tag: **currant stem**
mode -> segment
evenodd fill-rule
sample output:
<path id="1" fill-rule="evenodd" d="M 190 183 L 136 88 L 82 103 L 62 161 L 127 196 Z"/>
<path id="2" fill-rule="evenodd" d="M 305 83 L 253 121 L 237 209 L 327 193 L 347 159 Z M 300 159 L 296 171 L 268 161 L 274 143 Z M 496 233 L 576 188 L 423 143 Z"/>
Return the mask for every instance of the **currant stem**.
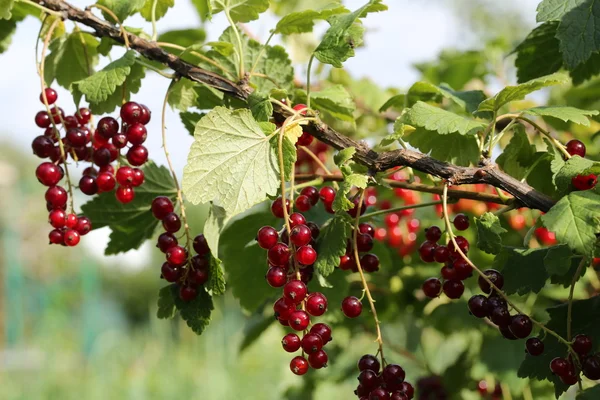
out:
<path id="1" fill-rule="evenodd" d="M 64 15 L 60 12 L 54 11 L 47 8 L 37 3 L 30 0 L 18 0 L 16 1 L 21 2 L 29 5 L 41 10 L 41 11 L 45 13 L 62 19 Z"/>
<path id="2" fill-rule="evenodd" d="M 257 57 L 255 62 L 252 67 L 249 73 L 251 75 L 253 75 L 255 70 L 265 51 L 275 34 L 275 30 L 272 30 L 270 35 L 264 45 L 262 46 L 260 51 Z"/>
<path id="3" fill-rule="evenodd" d="M 311 100 L 310 96 L 311 86 L 311 71 L 312 65 L 314 58 L 314 53 L 313 53 L 310 58 L 308 63 L 307 72 L 307 108 L 311 109 L 310 108 Z"/>
<path id="4" fill-rule="evenodd" d="M 376 326 L 377 337 L 376 340 L 378 344 L 378 353 L 381 358 L 381 362 L 382 366 L 386 365 L 383 350 L 383 340 L 381 332 L 380 323 L 378 318 L 374 300 L 369 289 L 363 270 L 361 266 L 360 257 L 358 251 L 358 235 L 361 216 L 360 216 L 365 194 L 365 190 L 361 188 L 357 207 L 357 215 L 354 222 L 353 241 L 353 251 L 357 268 L 360 275 L 363 287 L 363 293 L 367 296 Z"/>
<path id="5" fill-rule="evenodd" d="M 573 298 L 575 286 L 577 282 L 583 268 L 587 265 L 587 261 L 585 257 L 584 257 L 579 264 L 575 273 L 572 280 L 568 299 L 567 324 L 567 339 L 569 342 L 572 341 L 572 312 Z"/>
<path id="6" fill-rule="evenodd" d="M 454 246 L 454 248 L 461 256 L 473 269 L 483 279 L 489 284 L 491 288 L 511 306 L 517 313 L 525 315 L 525 313 L 518 307 L 505 295 L 503 291 L 496 286 L 493 281 L 478 268 L 464 253 L 457 244 L 447 210 L 447 197 L 448 183 L 445 183 L 444 188 L 444 192 L 442 197 L 443 205 L 443 215 L 447 233 Z M 530 320 L 541 329 L 545 332 L 555 337 L 560 342 L 567 346 L 569 350 L 573 355 L 579 364 L 578 355 L 573 350 L 570 342 L 555 332 L 533 318 L 529 316 Z"/>
<path id="7" fill-rule="evenodd" d="M 525 117 L 521 114 L 505 114 L 500 117 L 505 118 L 512 118 L 516 119 L 521 120 L 528 123 L 532 126 L 539 132 L 548 138 L 551 142 L 555 148 L 562 152 L 567 159 L 571 158 L 571 155 L 567 151 L 564 145 L 556 139 L 546 130 L 530 119 Z"/>
<path id="8" fill-rule="evenodd" d="M 306 152 L 313 160 L 320 167 L 324 170 L 328 177 L 329 176 L 335 176 L 327 167 L 318 157 L 313 151 L 309 148 L 305 146 L 299 146 L 299 148 Z M 338 191 L 339 187 L 338 183 L 334 180 L 333 181 L 332 179 L 334 188 Z"/>
<path id="9" fill-rule="evenodd" d="M 151 41 L 156 41 L 158 35 L 156 23 L 156 10 L 158 2 L 158 0 L 153 0 L 152 8 L 151 12 L 152 32 L 152 36 Z"/>
<path id="10" fill-rule="evenodd" d="M 49 42 L 57 25 L 62 20 L 56 19 L 51 24 L 44 40 L 41 56 L 41 60 L 38 66 L 38 73 L 40 80 L 42 99 L 47 112 L 53 127 L 56 131 L 61 157 L 63 163 L 69 196 L 69 208 L 71 213 L 74 213 L 74 200 L 73 191 L 67 164 L 67 156 L 63 141 L 62 141 L 59 128 L 55 122 L 46 96 L 46 86 L 44 77 L 45 57 L 49 44 Z M 61 113 L 57 111 L 63 127 L 65 126 Z"/>
<path id="11" fill-rule="evenodd" d="M 379 215 L 387 214 L 401 211 L 405 210 L 421 208 L 442 204 L 442 200 L 436 201 L 423 203 L 419 204 L 395 207 L 390 209 L 380 210 L 365 214 L 359 217 L 359 219 L 364 219 L 373 217 Z"/>
<path id="12" fill-rule="evenodd" d="M 190 51 L 189 54 L 191 54 L 222 70 L 224 72 L 231 76 L 235 76 L 231 72 L 223 66 L 217 62 L 206 56 L 198 52 L 194 51 Z M 160 47 L 164 47 L 184 51 L 189 50 L 184 47 L 179 45 L 167 42 L 155 42 Z"/>
<path id="13" fill-rule="evenodd" d="M 239 61 L 239 79 L 244 79 L 244 57 L 243 46 L 240 34 L 237 26 L 231 17 L 229 11 L 226 7 L 224 10 L 225 15 L 231 26 L 234 32 L 236 39 L 238 43 Z"/>
<path id="14" fill-rule="evenodd" d="M 177 81 L 176 80 L 172 80 L 168 88 L 164 98 L 161 114 L 161 123 L 162 145 L 169 169 L 171 173 L 177 194 L 177 199 L 179 203 L 181 212 L 181 218 L 183 222 L 184 230 L 186 238 L 186 249 L 188 253 L 188 257 L 190 256 L 192 247 L 192 238 L 191 238 L 189 226 L 185 210 L 182 191 L 180 187 L 176 173 L 171 160 L 167 145 L 166 136 L 166 110 L 168 102 L 168 99 L 172 89 Z M 189 272 L 189 267 L 185 273 Z"/>
<path id="15" fill-rule="evenodd" d="M 169 74 L 159 69 L 155 68 L 155 67 L 136 58 L 135 62 L 144 67 L 157 73 L 162 76 L 171 80 L 175 79 L 176 75 L 172 74 Z"/>

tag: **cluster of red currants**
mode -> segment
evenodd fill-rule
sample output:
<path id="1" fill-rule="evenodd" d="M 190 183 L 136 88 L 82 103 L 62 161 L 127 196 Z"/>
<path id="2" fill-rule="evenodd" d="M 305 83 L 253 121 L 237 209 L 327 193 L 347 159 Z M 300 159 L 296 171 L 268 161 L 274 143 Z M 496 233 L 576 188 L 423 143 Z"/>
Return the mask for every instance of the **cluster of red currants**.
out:
<path id="1" fill-rule="evenodd" d="M 371 225 L 367 223 L 359 223 L 359 231 L 357 235 L 357 249 L 359 253 L 365 253 L 360 256 L 360 264 L 363 271 L 371 273 L 379 270 L 379 258 L 374 254 L 368 253 L 371 249 L 372 251 L 375 232 L 375 228 Z M 356 273 L 358 270 L 354 253 L 354 244 L 352 239 L 348 239 L 345 254 L 340 257 L 340 262 L 338 266 L 341 270 L 348 270 Z M 352 232 L 351 238 L 354 237 Z"/>
<path id="2" fill-rule="evenodd" d="M 318 225 L 307 221 L 301 213 L 291 213 L 289 219 L 290 233 L 284 227 L 281 233 L 271 226 L 265 226 L 259 229 L 256 239 L 260 247 L 268 251 L 267 256 L 269 269 L 266 274 L 266 279 L 269 285 L 276 288 L 283 287 L 283 295 L 273 305 L 275 317 L 282 325 L 287 326 L 298 332 L 303 332 L 301 337 L 294 333 L 288 333 L 282 340 L 282 345 L 285 351 L 292 353 L 302 349 L 303 354 L 292 359 L 290 365 L 291 371 L 297 375 L 304 375 L 310 367 L 317 369 L 326 367 L 329 357 L 323 348 L 331 339 L 331 328 L 323 323 L 314 324 L 310 329 L 311 317 L 319 317 L 325 313 L 328 305 L 327 298 L 320 292 L 309 293 L 306 285 L 312 278 L 312 269 L 318 255 L 314 248 L 316 239 L 320 233 Z M 272 214 L 279 218 L 284 218 L 284 204 L 282 198 L 278 198 L 271 205 Z M 290 212 L 289 200 L 286 199 L 285 205 Z"/>
<path id="3" fill-rule="evenodd" d="M 97 128 L 92 139 L 92 147 L 91 159 L 95 165 L 99 167 L 99 171 L 92 167 L 86 168 L 79 183 L 80 190 L 87 195 L 113 191 L 118 183 L 115 193 L 117 200 L 124 204 L 131 202 L 135 196 L 134 188 L 143 184 L 145 177 L 143 171 L 137 167 L 141 166 L 148 160 L 148 149 L 142 145 L 147 139 L 147 130 L 145 126 L 150 121 L 151 115 L 150 110 L 144 105 L 133 102 L 127 102 L 121 107 L 120 112 L 122 123 L 121 128 L 118 121 L 112 117 L 104 117 L 98 121 Z M 119 158 L 121 149 L 129 145 L 126 155 L 127 162 L 132 166 L 123 165 L 118 167 L 116 173 L 111 163 Z"/>
<path id="4" fill-rule="evenodd" d="M 571 181 L 574 188 L 579 191 L 589 190 L 595 187 L 597 183 L 597 176 L 593 174 L 589 174 L 587 175 L 577 175 L 573 177 Z M 579 140 L 574 139 L 569 141 L 566 145 L 566 149 L 568 153 L 572 156 L 576 155 L 581 157 L 585 157 L 586 153 L 586 146 Z"/>
<path id="5" fill-rule="evenodd" d="M 578 356 L 581 367 L 581 371 L 589 380 L 596 380 L 600 379 L 600 353 L 594 353 L 590 354 L 593 348 L 592 340 L 588 335 L 580 334 L 574 337 L 571 345 L 573 350 Z M 572 358 L 571 353 L 567 358 L 557 357 L 551 360 L 549 367 L 553 374 L 555 374 L 560 378 L 562 382 L 568 385 L 573 385 L 577 383 L 580 378 L 578 369 Z"/>
<path id="6" fill-rule="evenodd" d="M 381 371 L 381 366 L 379 361 L 375 356 L 367 354 L 361 357 L 358 363 L 359 374 L 358 378 L 359 384 L 355 392 L 360 400 L 411 400 L 414 396 L 414 388 L 409 382 L 405 381 L 405 372 L 403 368 L 396 364 L 387 364 Z"/>
<path id="7" fill-rule="evenodd" d="M 66 157 L 72 149 L 72 154 L 85 153 L 74 148 L 69 139 L 76 132 L 78 137 L 88 137 L 90 131 L 86 126 L 90 118 L 90 111 L 83 108 L 74 116 L 65 117 L 63 110 L 55 106 L 51 110 L 51 115 L 44 111 L 38 112 L 35 118 L 35 122 L 38 127 L 46 129 L 44 134 L 36 137 L 31 144 L 34 154 L 41 158 L 48 158 L 52 161 L 42 162 L 36 169 L 36 177 L 41 184 L 48 187 L 45 196 L 47 208 L 49 212 L 49 223 L 54 228 L 49 234 L 49 244 L 58 244 L 68 246 L 76 246 L 80 241 L 80 237 L 87 234 L 91 229 L 91 222 L 88 217 L 67 213 L 68 192 L 62 187 L 57 185 L 65 175 L 64 170 L 59 164 L 63 161 L 60 147 L 57 143 L 61 140 L 58 126 L 62 124 L 67 133 L 62 139 Z M 47 87 L 40 96 L 40 101 L 44 104 L 52 105 L 57 102 L 58 96 L 55 90 Z M 51 127 L 52 122 L 57 128 Z"/>
<path id="8" fill-rule="evenodd" d="M 464 285 L 462 281 L 472 276 L 473 270 L 470 264 L 461 255 L 454 246 L 454 242 L 450 241 L 445 245 L 437 244 L 443 234 L 440 228 L 436 226 L 432 226 L 426 229 L 426 239 L 419 248 L 419 253 L 422 260 L 428 263 L 434 262 L 443 263 L 444 265 L 441 269 L 441 275 L 444 280 L 443 285 L 440 279 L 433 277 L 426 280 L 422 285 L 422 289 L 426 296 L 432 298 L 438 297 L 442 290 L 450 299 L 457 299 L 461 297 L 464 291 Z M 469 225 L 469 220 L 467 216 L 463 214 L 457 214 L 453 220 L 453 224 L 456 229 L 462 231 L 468 229 Z M 462 236 L 456 236 L 455 240 L 458 247 L 465 255 L 469 249 L 469 243 L 467 239 Z"/>
<path id="9" fill-rule="evenodd" d="M 166 255 L 166 259 L 161 268 L 161 278 L 172 283 L 177 282 L 179 286 L 179 293 L 181 300 L 190 301 L 197 297 L 200 286 L 208 281 L 210 269 L 210 250 L 203 234 L 199 234 L 194 238 L 192 246 L 196 254 L 188 260 L 188 250 L 183 246 L 179 245 L 175 233 L 181 229 L 182 224 L 179 215 L 174 212 L 174 206 L 170 199 L 164 196 L 159 196 L 152 201 L 151 210 L 155 218 L 160 220 L 165 231 L 158 236 L 157 247 Z"/>

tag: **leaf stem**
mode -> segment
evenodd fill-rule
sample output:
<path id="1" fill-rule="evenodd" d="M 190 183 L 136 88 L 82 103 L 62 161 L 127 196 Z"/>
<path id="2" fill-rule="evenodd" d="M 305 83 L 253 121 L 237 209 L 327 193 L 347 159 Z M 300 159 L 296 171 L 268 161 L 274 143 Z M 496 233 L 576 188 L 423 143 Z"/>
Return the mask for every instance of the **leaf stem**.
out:
<path id="1" fill-rule="evenodd" d="M 151 40 L 155 42 L 157 40 L 158 32 L 157 34 L 156 17 L 156 11 L 158 0 L 153 0 L 152 8 L 151 12 L 152 32 L 152 36 Z"/>
<path id="2" fill-rule="evenodd" d="M 387 214 L 401 211 L 405 210 L 421 208 L 442 204 L 442 201 L 432 201 L 434 202 L 429 202 L 418 204 L 403 206 L 396 207 L 388 209 L 384 209 L 364 214 L 364 215 L 360 216 L 360 219 L 364 219 L 373 217 L 379 215 Z"/>
<path id="3" fill-rule="evenodd" d="M 229 70 L 214 60 L 194 50 L 190 50 L 189 53 L 216 67 L 231 76 L 235 76 Z M 173 49 L 180 50 L 183 52 L 189 50 L 184 47 L 179 45 L 167 42 L 156 42 L 156 45 L 160 47 L 172 48 Z"/>
<path id="4" fill-rule="evenodd" d="M 327 167 L 318 157 L 315 153 L 306 146 L 299 146 L 299 148 L 306 152 L 313 160 L 320 167 L 324 170 L 327 175 L 332 176 L 333 174 Z M 336 190 L 338 190 L 339 186 L 337 182 L 333 180 L 333 185 Z"/>
<path id="5" fill-rule="evenodd" d="M 310 109 L 311 100 L 310 96 L 311 88 L 311 71 L 312 65 L 314 58 L 314 53 L 312 53 L 308 63 L 307 72 L 307 108 Z"/>
<path id="6" fill-rule="evenodd" d="M 249 73 L 251 76 L 254 75 L 254 72 L 265 51 L 276 32 L 272 30 L 270 35 L 264 45 L 262 46 L 260 51 Z"/>
<path id="7" fill-rule="evenodd" d="M 119 25 L 119 29 L 123 38 L 126 49 L 129 49 L 130 45 L 129 46 L 129 41 L 127 33 L 124 28 L 116 14 L 108 8 L 102 5 L 95 3 L 97 4 L 90 5 L 87 9 L 96 8 L 104 12 L 107 14 L 112 17 L 117 25 Z"/>
<path id="8" fill-rule="evenodd" d="M 372 312 L 376 327 L 377 336 L 376 341 L 378 344 L 378 354 L 380 355 L 382 367 L 385 366 L 385 361 L 383 349 L 383 340 L 381 332 L 380 323 L 377 313 L 374 300 L 369 289 L 363 270 L 361 266 L 360 257 L 358 251 L 358 235 L 361 216 L 360 216 L 365 194 L 365 190 L 361 188 L 359 195 L 359 200 L 357 206 L 357 214 L 354 222 L 353 239 L 353 250 L 356 266 L 361 278 L 364 294 L 366 294 Z"/>
<path id="9" fill-rule="evenodd" d="M 177 81 L 175 78 L 170 83 L 164 98 L 161 113 L 161 125 L 162 145 L 169 169 L 171 173 L 177 194 L 177 199 L 179 203 L 181 212 L 181 216 L 184 227 L 184 231 L 186 236 L 186 249 L 189 257 L 191 255 L 192 243 L 189 226 L 185 210 L 182 191 L 179 184 L 178 179 L 171 160 L 167 145 L 166 134 L 166 112 L 168 101 L 168 99 L 172 89 Z M 190 268 L 187 268 L 185 273 L 187 274 Z"/>
<path id="10" fill-rule="evenodd" d="M 234 32 L 236 39 L 238 43 L 239 61 L 239 78 L 240 80 L 244 79 L 245 74 L 244 71 L 244 53 L 243 44 L 241 38 L 240 33 L 227 8 L 224 8 L 224 12 Z"/>
<path id="11" fill-rule="evenodd" d="M 155 72 L 164 77 L 168 78 L 172 80 L 177 76 L 173 74 L 169 74 L 163 71 L 158 69 L 151 65 L 143 61 L 136 57 L 135 62 L 142 66 Z"/>
<path id="12" fill-rule="evenodd" d="M 29 5 L 39 9 L 45 13 L 49 14 L 61 19 L 65 16 L 60 12 L 51 10 L 37 3 L 30 0 L 17 0 L 17 2 L 21 2 Z"/>
<path id="13" fill-rule="evenodd" d="M 568 299 L 567 318 L 567 339 L 569 342 L 572 341 L 572 312 L 573 298 L 575 286 L 581 273 L 582 269 L 586 266 L 587 262 L 586 258 L 584 257 L 579 264 L 571 282 L 570 290 Z"/>
<path id="14" fill-rule="evenodd" d="M 571 155 L 567 151 L 564 145 L 563 145 L 556 139 L 546 130 L 530 119 L 525 117 L 521 114 L 505 114 L 505 117 L 512 117 L 516 119 L 519 119 L 528 123 L 532 126 L 539 132 L 548 138 L 551 142 L 555 148 L 562 152 L 567 159 L 571 158 Z"/>

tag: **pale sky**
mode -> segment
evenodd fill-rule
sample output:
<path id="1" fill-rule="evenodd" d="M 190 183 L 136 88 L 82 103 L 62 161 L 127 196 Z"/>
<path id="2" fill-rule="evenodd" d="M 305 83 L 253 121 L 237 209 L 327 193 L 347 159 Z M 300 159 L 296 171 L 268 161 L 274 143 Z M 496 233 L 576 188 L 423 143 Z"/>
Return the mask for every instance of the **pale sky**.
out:
<path id="1" fill-rule="evenodd" d="M 357 50 L 356 56 L 345 63 L 345 68 L 357 77 L 368 76 L 381 86 L 407 87 L 419 78 L 411 64 L 432 59 L 444 48 L 452 47 L 465 49 L 473 47 L 472 38 L 446 4 L 449 0 L 388 0 L 389 11 L 370 15 L 364 22 L 367 29 L 365 40 L 366 46 Z M 22 148 L 29 154 L 32 139 L 40 133 L 33 120 L 35 113 L 43 108 L 38 99 L 40 88 L 35 65 L 34 48 L 40 22 L 31 17 L 19 25 L 9 50 L 0 55 L 0 91 L 0 107 L 1 111 L 0 140 L 8 139 Z M 131 99 L 147 104 L 153 112 L 153 118 L 148 128 L 148 139 L 146 143 L 151 157 L 159 164 L 165 163 L 160 140 L 160 109 L 169 80 L 150 71 L 142 84 L 142 90 Z M 192 139 L 183 127 L 177 114 L 169 111 L 167 118 L 169 148 L 177 171 L 181 175 Z M 198 26 L 199 20 L 195 10 L 187 0 L 178 0 L 176 4 L 158 24 L 159 32 Z M 277 17 L 267 14 L 249 25 L 249 29 L 257 36 L 264 40 L 277 21 Z M 540 0 L 507 0 L 507 3 L 519 4 L 526 21 L 535 22 L 535 9 Z M 221 14 L 214 17 L 208 28 L 208 40 L 216 40 L 228 24 Z M 109 232 L 104 229 L 93 233 L 96 240 L 91 239 L 89 234 L 82 242 L 95 243 L 92 249 L 94 253 L 101 254 Z M 59 95 L 58 103 L 68 115 L 74 112 L 74 106 L 67 91 L 55 85 Z M 151 25 L 139 17 L 132 17 L 125 22 L 129 26 L 143 27 L 151 33 Z M 365 0 L 345 0 L 348 9 L 355 9 L 363 4 Z M 94 2 L 89 0 L 70 0 L 71 4 L 82 8 Z M 148 258 L 135 255 L 141 266 Z M 297 69 L 298 76 L 302 71 Z"/>

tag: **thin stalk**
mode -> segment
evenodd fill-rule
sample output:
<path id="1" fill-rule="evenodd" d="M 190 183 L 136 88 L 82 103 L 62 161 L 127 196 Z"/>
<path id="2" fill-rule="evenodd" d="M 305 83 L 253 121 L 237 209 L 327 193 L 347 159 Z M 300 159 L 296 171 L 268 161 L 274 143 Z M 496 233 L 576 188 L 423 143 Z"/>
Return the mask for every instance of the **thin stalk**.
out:
<path id="1" fill-rule="evenodd" d="M 273 103 L 278 105 L 287 111 L 295 114 L 297 113 L 297 111 L 287 105 L 276 99 L 272 98 L 268 99 Z"/>
<path id="2" fill-rule="evenodd" d="M 364 293 L 368 299 L 375 323 L 377 335 L 376 341 L 378 344 L 378 354 L 380 355 L 382 367 L 385 366 L 385 361 L 383 349 L 383 340 L 381 332 L 380 323 L 377 313 L 374 300 L 369 289 L 361 264 L 357 245 L 361 210 L 365 194 L 365 190 L 361 188 L 357 208 L 357 215 L 354 222 L 353 241 L 354 244 L 353 249 L 354 256 L 357 269 L 360 275 Z"/>
<path id="3" fill-rule="evenodd" d="M 299 146 L 299 148 L 306 152 L 315 162 L 320 167 L 324 170 L 327 175 L 333 175 L 332 173 L 323 162 L 319 159 L 317 155 L 312 152 L 308 147 L 304 146 Z M 338 182 L 333 181 L 333 185 L 336 190 L 338 190 L 340 186 L 336 183 Z"/>
<path id="4" fill-rule="evenodd" d="M 250 77 L 255 76 L 255 77 L 262 78 L 268 80 L 272 83 L 278 88 L 282 88 L 281 87 L 277 81 L 273 78 L 265 74 L 261 73 L 249 73 L 249 75 Z"/>
<path id="5" fill-rule="evenodd" d="M 229 9 L 225 9 L 224 12 L 230 24 L 234 31 L 238 45 L 239 57 L 239 80 L 244 79 L 244 57 L 243 46 L 241 38 L 239 31 L 228 10 Z"/>
<path id="6" fill-rule="evenodd" d="M 112 11 L 108 8 L 102 5 L 96 4 L 94 4 L 89 6 L 89 8 L 96 8 L 106 13 L 115 20 L 115 23 L 119 25 L 119 29 L 121 34 L 122 35 L 124 40 L 124 44 L 127 49 L 130 47 L 127 33 L 121 23 L 121 22 L 114 12 Z"/>
<path id="7" fill-rule="evenodd" d="M 575 286 L 581 273 L 582 269 L 586 266 L 587 262 L 586 258 L 584 257 L 579 264 L 577 269 L 574 275 L 571 283 L 569 295 L 568 299 L 567 324 L 567 339 L 569 342 L 572 341 L 572 312 L 573 298 Z"/>
<path id="8" fill-rule="evenodd" d="M 295 185 L 294 190 L 302 189 L 306 187 L 314 186 L 318 186 L 322 184 L 324 182 L 323 178 L 318 178 L 313 180 L 304 182 L 300 184 Z M 291 190 L 291 188 L 286 188 L 287 191 Z"/>
<path id="9" fill-rule="evenodd" d="M 157 9 L 158 0 L 153 0 L 152 8 L 151 12 L 152 32 L 152 36 L 151 40 L 155 42 L 157 38 L 158 35 L 156 23 L 156 7 Z"/>
<path id="10" fill-rule="evenodd" d="M 62 19 L 64 17 L 62 13 L 60 12 L 51 10 L 37 3 L 30 0 L 17 0 L 17 2 L 21 2 L 32 6 L 39 9 L 43 12 L 45 13 Z"/>
<path id="11" fill-rule="evenodd" d="M 216 67 L 220 69 L 231 76 L 234 76 L 229 70 L 217 62 L 206 56 L 198 52 L 192 50 L 188 52 L 191 54 Z M 184 47 L 179 45 L 167 42 L 155 42 L 159 47 L 163 47 L 170 48 L 183 51 L 189 50 Z"/>
<path id="12" fill-rule="evenodd" d="M 265 43 L 262 47 L 257 57 L 255 62 L 252 67 L 249 73 L 250 73 L 251 77 L 253 75 L 255 70 L 265 51 L 275 34 L 275 30 L 272 30 L 270 35 Z"/>
<path id="13" fill-rule="evenodd" d="M 434 201 L 432 202 L 428 202 L 419 204 L 403 206 L 382 210 L 375 211 L 373 212 L 367 213 L 359 217 L 361 219 L 365 219 L 380 215 L 398 212 L 405 210 L 421 208 L 442 204 L 442 201 Z"/>
<path id="14" fill-rule="evenodd" d="M 136 57 L 135 62 L 142 66 L 155 72 L 162 76 L 170 79 L 173 80 L 176 76 L 172 74 L 169 74 L 163 71 L 158 69 L 151 65 L 143 61 Z"/>
<path id="15" fill-rule="evenodd" d="M 492 147 L 496 145 L 500 140 L 505 133 L 508 132 L 511 127 L 516 123 L 517 119 L 513 118 L 507 125 L 493 140 L 493 142 Z M 504 116 L 499 116 L 502 117 Z"/>
<path id="16" fill-rule="evenodd" d="M 489 144 L 488 153 L 488 157 L 492 158 L 494 132 L 496 123 L 497 112 L 495 111 L 494 111 L 492 120 L 488 126 L 488 130 L 487 128 L 486 131 L 485 137 L 488 138 Z"/>
<path id="17" fill-rule="evenodd" d="M 307 72 L 307 108 L 310 109 L 311 100 L 310 96 L 311 86 L 311 71 L 312 65 L 314 58 L 314 53 L 313 53 L 310 58 L 308 63 Z"/>
<path id="18" fill-rule="evenodd" d="M 519 114 L 514 117 L 521 120 L 522 120 L 528 123 L 545 136 L 549 139 L 555 148 L 562 152 L 567 159 L 571 158 L 571 155 L 567 151 L 564 145 L 563 145 L 556 139 L 546 130 L 533 121 Z"/>

